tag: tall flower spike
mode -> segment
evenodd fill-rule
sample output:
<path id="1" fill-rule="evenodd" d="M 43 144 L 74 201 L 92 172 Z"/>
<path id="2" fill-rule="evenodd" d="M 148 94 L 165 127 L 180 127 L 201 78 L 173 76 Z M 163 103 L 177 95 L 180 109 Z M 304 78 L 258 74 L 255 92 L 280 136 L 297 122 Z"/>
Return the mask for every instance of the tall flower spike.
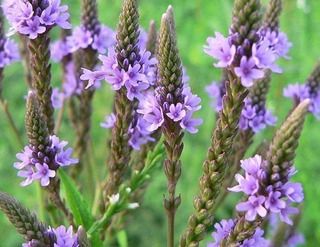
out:
<path id="1" fill-rule="evenodd" d="M 319 94 L 320 92 L 320 61 L 318 61 L 311 74 L 307 80 L 307 82 L 306 84 L 309 89 L 309 91 L 311 95 Z"/>
<path id="2" fill-rule="evenodd" d="M 90 142 L 91 117 L 92 113 L 92 102 L 95 90 L 93 86 L 92 88 L 83 91 L 80 95 L 79 100 L 80 98 L 78 113 L 79 119 L 77 119 L 77 137 L 75 147 L 75 152 L 80 161 L 79 165 L 73 170 L 73 176 L 76 176 L 79 170 L 82 168 L 84 155 L 86 154 L 88 146 Z M 91 33 L 92 37 L 99 34 L 100 30 L 100 25 L 97 14 L 97 4 L 96 0 L 82 0 L 81 22 L 85 30 Z M 91 45 L 85 49 L 81 49 L 77 51 L 75 55 L 76 65 L 76 73 L 77 77 L 80 77 L 82 68 L 86 68 L 91 70 L 94 69 L 98 62 L 97 58 L 98 54 L 96 50 L 94 50 Z"/>
<path id="3" fill-rule="evenodd" d="M 20 234 L 23 235 L 25 240 L 28 241 L 37 240 L 39 245 L 36 246 L 53 246 L 53 240 L 47 232 L 47 227 L 38 220 L 35 214 L 32 213 L 21 205 L 19 202 L 12 197 L 0 191 L 0 208 L 6 215 L 10 221 L 15 227 Z"/>
<path id="4" fill-rule="evenodd" d="M 269 147 L 269 150 L 267 154 L 267 160 L 268 164 L 266 177 L 264 180 L 264 190 L 269 186 L 276 186 L 286 184 L 289 178 L 292 174 L 292 166 L 301 133 L 310 102 L 309 100 L 305 100 L 295 109 L 285 121 L 275 135 Z M 253 221 L 247 221 L 245 216 L 240 216 L 236 221 L 235 226 L 228 236 L 221 243 L 221 247 L 236 246 L 246 240 L 251 238 L 256 230 L 263 222 L 264 218 L 258 217 Z"/>
<path id="5" fill-rule="evenodd" d="M 133 106 L 132 102 L 127 97 L 127 89 L 123 86 L 121 89 L 115 92 L 115 98 L 114 105 L 116 120 L 112 132 L 111 149 L 110 160 L 108 160 L 108 168 L 109 172 L 107 182 L 105 186 L 105 202 L 108 203 L 108 196 L 110 196 L 117 193 L 119 187 L 126 175 L 128 169 L 128 165 L 130 157 L 131 149 L 129 142 L 130 137 L 128 133 L 130 123 L 132 122 Z M 137 0 L 124 0 L 123 3 L 118 25 L 116 50 L 118 66 L 127 72 L 129 65 L 133 66 L 139 56 L 138 38 L 139 36 L 139 17 L 137 4 Z"/>
<path id="6" fill-rule="evenodd" d="M 223 107 L 219 114 L 216 128 L 213 133 L 210 146 L 205 160 L 203 166 L 203 173 L 200 182 L 200 192 L 194 201 L 195 212 L 190 217 L 188 223 L 188 227 L 182 236 L 180 242 L 180 247 L 191 246 L 199 246 L 199 242 L 203 239 L 207 231 L 213 224 L 214 209 L 217 198 L 221 190 L 221 185 L 224 179 L 227 168 L 225 166 L 232 153 L 233 141 L 236 136 L 241 113 L 243 106 L 243 102 L 248 93 L 248 89 L 243 86 L 240 79 L 235 76 L 234 67 L 239 66 L 243 56 L 250 55 L 253 43 L 259 39 L 258 32 L 260 25 L 260 1 L 256 0 L 236 0 L 234 10 L 233 23 L 231 29 L 232 43 L 240 47 L 240 52 L 236 57 L 232 65 L 228 67 L 228 78 L 226 82 L 226 93 L 223 99 Z"/>
<path id="7" fill-rule="evenodd" d="M 148 37 L 146 46 L 146 50 L 151 52 L 152 55 L 154 55 L 156 54 L 157 44 L 158 37 L 157 36 L 157 31 L 155 22 L 152 20 L 150 23 L 148 34 Z"/>
<path id="8" fill-rule="evenodd" d="M 282 9 L 282 0 L 270 0 L 268 5 L 267 10 L 264 17 L 264 22 L 263 26 L 272 30 L 277 32 L 279 28 L 279 19 Z"/>
<path id="9" fill-rule="evenodd" d="M 158 58 L 159 63 L 158 65 L 159 79 L 156 91 L 159 95 L 157 99 L 159 105 L 161 106 L 164 113 L 164 124 L 162 125 L 162 129 L 167 156 L 166 160 L 164 162 L 164 170 L 168 180 L 168 195 L 164 200 L 164 206 L 167 212 L 168 218 L 168 247 L 174 246 L 174 231 L 175 213 L 181 202 L 180 196 L 176 197 L 176 186 L 181 174 L 181 162 L 180 158 L 183 148 L 183 144 L 182 139 L 184 134 L 180 125 L 168 112 L 170 106 L 170 113 L 172 107 L 184 104 L 184 97 L 182 93 L 183 88 L 182 77 L 182 68 L 176 41 L 173 15 L 171 5 L 168 9 L 167 13 L 162 16 L 159 39 Z"/>
<path id="10" fill-rule="evenodd" d="M 50 136 L 45 119 L 41 110 L 36 96 L 33 92 L 29 92 L 27 102 L 27 107 L 25 123 L 27 135 L 29 140 L 29 145 L 25 147 L 24 152 L 16 156 L 22 161 L 15 163 L 15 167 L 20 170 L 18 175 L 27 179 L 21 184 L 25 186 L 29 184 L 34 180 L 39 180 L 41 184 L 48 191 L 48 196 L 52 203 L 64 213 L 71 224 L 73 224 L 73 219 L 72 215 L 66 207 L 60 196 L 60 181 L 56 176 L 56 170 L 61 166 L 66 166 L 77 163 L 77 160 L 71 158 L 72 149 L 63 150 L 67 143 L 68 142 L 61 141 L 55 136 Z"/>

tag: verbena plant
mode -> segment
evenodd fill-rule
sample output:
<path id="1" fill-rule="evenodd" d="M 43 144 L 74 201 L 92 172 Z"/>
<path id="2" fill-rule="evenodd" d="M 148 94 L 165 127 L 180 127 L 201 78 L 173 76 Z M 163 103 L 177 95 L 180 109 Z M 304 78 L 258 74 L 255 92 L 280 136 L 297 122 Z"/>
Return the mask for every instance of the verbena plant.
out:
<path id="1" fill-rule="evenodd" d="M 203 120 L 194 118 L 194 113 L 201 109 L 201 99 L 193 94 L 178 51 L 173 9 L 170 5 L 161 18 L 160 30 L 156 29 L 155 22 L 151 20 L 149 32 L 145 33 L 140 29 L 137 0 L 123 0 L 118 26 L 116 32 L 99 22 L 97 14 L 98 6 L 95 0 L 82 0 L 81 26 L 72 28 L 69 19 L 68 6 L 60 4 L 60 0 L 7 0 L 2 3 L 0 34 L 0 79 L 2 83 L 4 67 L 21 59 L 25 64 L 26 80 L 29 90 L 26 99 L 25 127 L 28 140 L 28 144 L 23 143 L 0 86 L 0 103 L 18 141 L 24 148 L 17 156 L 17 161 L 13 165 L 18 171 L 17 175 L 23 179 L 21 186 L 39 183 L 43 193 L 41 205 L 45 206 L 47 223 L 43 222 L 11 196 L 0 191 L 0 207 L 25 240 L 24 246 L 74 247 L 79 246 L 110 246 L 117 245 L 115 236 L 125 227 L 123 223 L 130 212 L 138 207 L 143 207 L 143 195 L 148 186 L 153 170 L 162 164 L 167 181 L 167 192 L 162 201 L 168 224 L 167 246 L 196 247 L 214 229 L 212 242 L 207 246 L 250 246 L 263 247 L 294 246 L 304 241 L 302 236 L 296 232 L 300 216 L 299 210 L 304 198 L 302 184 L 292 182 L 291 178 L 296 172 L 293 163 L 304 121 L 308 112 L 320 117 L 320 64 L 303 85 L 291 85 L 284 90 L 284 95 L 294 100 L 294 106 L 272 139 L 261 144 L 251 158 L 243 159 L 256 133 L 269 126 L 275 125 L 277 119 L 265 106 L 272 73 L 283 73 L 276 63 L 279 58 L 287 58 L 291 44 L 285 34 L 278 29 L 282 0 L 271 0 L 263 13 L 260 0 L 235 0 L 232 22 L 227 38 L 218 32 L 207 40 L 204 51 L 215 60 L 214 66 L 223 70 L 221 81 L 207 87 L 207 91 L 213 99 L 217 117 L 216 126 L 211 133 L 211 141 L 207 154 L 204 158 L 202 175 L 198 184 L 199 191 L 194 200 L 194 209 L 180 238 L 175 231 L 176 213 L 182 201 L 176 189 L 183 167 L 181 160 L 184 133 L 196 134 Z M 111 137 L 106 146 L 106 160 L 107 170 L 104 181 L 92 180 L 90 185 L 95 191 L 94 202 L 87 201 L 81 192 L 85 189 L 83 182 L 91 174 L 83 174 L 87 165 L 92 170 L 100 169 L 92 164 L 91 152 L 94 145 L 91 134 L 92 100 L 102 81 L 106 81 L 114 92 L 113 111 L 100 126 L 111 130 Z M 243 198 L 235 207 L 235 217 L 215 223 L 215 213 L 228 194 L 234 192 L 243 193 Z M 69 120 L 75 132 L 76 140 L 73 148 L 58 137 L 65 108 L 69 110 Z M 61 64 L 63 83 L 61 88 L 51 88 L 51 59 Z M 5 35 L 3 20 L 5 16 L 10 25 L 9 33 L 20 37 L 20 52 L 17 44 Z M 57 25 L 61 29 L 61 39 L 51 44 L 49 31 Z M 55 109 L 60 112 L 55 120 Z"/>

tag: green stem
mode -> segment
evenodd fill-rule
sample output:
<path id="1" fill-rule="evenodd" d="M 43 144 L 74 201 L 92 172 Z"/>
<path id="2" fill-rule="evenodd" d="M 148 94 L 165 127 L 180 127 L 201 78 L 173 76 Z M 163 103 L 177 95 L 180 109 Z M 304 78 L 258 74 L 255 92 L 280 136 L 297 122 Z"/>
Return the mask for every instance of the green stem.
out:
<path id="1" fill-rule="evenodd" d="M 12 131 L 16 138 L 16 139 L 21 147 L 23 147 L 24 146 L 23 141 L 19 132 L 16 126 L 12 116 L 9 110 L 7 101 L 0 99 L 0 104 L 3 111 L 4 112 Z"/>
<path id="2" fill-rule="evenodd" d="M 63 103 L 62 107 L 59 112 L 58 115 L 55 125 L 54 133 L 57 135 L 61 127 L 64 114 L 65 109 L 65 105 Z"/>

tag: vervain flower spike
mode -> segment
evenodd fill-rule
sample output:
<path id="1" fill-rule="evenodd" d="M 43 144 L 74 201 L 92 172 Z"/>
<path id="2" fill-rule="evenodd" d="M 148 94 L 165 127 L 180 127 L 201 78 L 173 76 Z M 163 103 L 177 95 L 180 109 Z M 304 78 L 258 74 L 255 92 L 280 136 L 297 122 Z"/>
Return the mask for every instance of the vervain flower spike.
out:
<path id="1" fill-rule="evenodd" d="M 189 246 L 199 246 L 199 242 L 203 239 L 206 232 L 213 223 L 213 210 L 227 169 L 225 166 L 230 156 L 234 139 L 236 135 L 244 100 L 248 93 L 247 86 L 253 85 L 253 79 L 258 79 L 263 77 L 263 72 L 259 69 L 255 68 L 252 58 L 248 58 L 252 55 L 251 51 L 253 46 L 259 39 L 258 31 L 260 27 L 260 1 L 256 0 L 251 0 L 247 1 L 241 0 L 237 0 L 234 7 L 233 20 L 230 39 L 226 39 L 218 35 L 217 39 L 208 49 L 208 53 L 213 52 L 214 56 L 218 55 L 221 59 L 226 56 L 227 59 L 222 62 L 223 67 L 227 67 L 227 71 L 226 94 L 223 99 L 223 108 L 219 113 L 219 117 L 217 121 L 217 126 L 213 134 L 207 156 L 203 166 L 203 173 L 200 182 L 200 192 L 194 201 L 195 212 L 190 216 L 187 229 L 182 236 L 180 242 L 180 247 Z M 226 50 L 226 54 L 216 54 L 222 45 Z"/>
<path id="2" fill-rule="evenodd" d="M 265 160 L 259 156 L 243 161 L 241 166 L 246 172 L 245 178 L 240 175 L 236 175 L 239 185 L 229 189 L 236 192 L 244 192 L 248 197 L 248 201 L 239 203 L 236 208 L 238 212 L 242 212 L 234 222 L 233 226 L 227 231 L 225 237 L 219 241 L 221 247 L 237 246 L 245 243 L 245 241 L 250 241 L 259 227 L 265 219 L 268 214 L 273 213 L 279 214 L 281 220 L 289 224 L 293 224 L 289 216 L 298 213 L 298 209 L 291 206 L 292 203 L 300 203 L 303 199 L 303 194 L 301 185 L 297 183 L 292 183 L 288 181 L 296 172 L 293 166 L 293 162 L 301 133 L 310 102 L 310 100 L 305 100 L 294 110 L 276 133 L 271 143 Z"/>

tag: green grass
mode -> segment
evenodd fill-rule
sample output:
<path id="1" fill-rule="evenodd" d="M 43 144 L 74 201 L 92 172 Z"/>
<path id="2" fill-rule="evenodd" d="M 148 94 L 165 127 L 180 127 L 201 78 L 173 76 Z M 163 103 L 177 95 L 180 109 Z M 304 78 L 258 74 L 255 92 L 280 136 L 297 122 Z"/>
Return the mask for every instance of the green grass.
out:
<path id="1" fill-rule="evenodd" d="M 207 37 L 217 31 L 226 33 L 230 24 L 233 0 L 140 0 L 141 25 L 146 28 L 151 19 L 155 19 L 158 25 L 161 15 L 170 3 L 174 6 L 176 19 L 179 47 L 183 62 L 191 79 L 190 83 L 196 93 L 203 97 L 202 108 L 199 114 L 205 121 L 197 135 L 187 135 L 185 139 L 185 148 L 183 154 L 183 173 L 177 190 L 182 196 L 182 204 L 177 214 L 177 232 L 180 233 L 185 228 L 188 216 L 192 211 L 192 199 L 197 192 L 198 181 L 202 170 L 202 163 L 209 145 L 209 137 L 214 124 L 214 114 L 210 106 L 210 101 L 204 90 L 205 86 L 214 79 L 218 80 L 220 76 L 220 71 L 212 67 L 212 60 L 201 51 Z M 308 7 L 308 12 L 298 9 L 295 0 L 284 0 L 284 12 L 281 19 L 282 30 L 286 32 L 293 44 L 291 55 L 291 60 L 280 62 L 286 73 L 273 76 L 272 86 L 268 99 L 268 104 L 279 117 L 279 123 L 283 120 L 291 106 L 290 102 L 282 97 L 282 89 L 286 84 L 294 82 L 303 82 L 311 71 L 320 54 L 320 6 L 318 0 L 306 0 Z M 297 154 L 296 165 L 299 171 L 295 179 L 302 182 L 305 189 L 305 201 L 300 229 L 305 234 L 307 242 L 305 246 L 313 247 L 320 243 L 320 214 L 319 210 L 320 182 L 318 177 L 320 173 L 320 163 L 318 158 L 320 134 L 320 127 L 315 118 L 309 116 L 307 120 Z M 162 199 L 166 189 L 166 179 L 159 168 L 146 195 L 144 204 L 129 220 L 128 230 L 129 246 L 149 246 L 156 247 L 164 246 L 166 229 L 165 215 L 162 206 Z M 0 190 L 5 191 L 15 196 L 31 209 L 37 211 L 39 207 L 37 200 L 37 189 L 35 185 L 25 188 L 19 187 L 19 180 L 16 176 L 16 171 L 11 167 L 15 159 L 15 154 L 20 150 L 9 129 L 5 118 L 1 113 L 0 124 Z M 107 135 L 106 131 L 98 126 L 105 114 L 110 113 L 112 97 L 109 86 L 104 85 L 97 94 L 94 101 L 93 134 L 97 171 L 104 177 L 105 142 Z M 24 101 L 23 97 L 26 93 L 21 64 L 17 64 L 5 70 L 4 92 L 21 133 L 24 133 L 23 121 L 24 117 Z M 103 23 L 115 27 L 119 15 L 120 1 L 110 0 L 99 0 L 99 7 L 100 17 Z M 18 246 L 22 241 L 2 214 L 0 214 L 0 246 Z M 227 202 L 218 213 L 217 218 L 230 217 L 235 203 L 235 198 L 230 197 Z M 61 137 L 71 142 L 74 140 L 73 131 L 65 117 Z M 73 23 L 78 23 L 79 15 L 79 1 L 68 1 L 72 10 Z M 256 137 L 255 145 L 265 138 L 270 138 L 274 130 L 268 129 Z M 59 84 L 60 73 L 56 64 L 53 69 L 53 82 L 55 86 Z M 86 183 L 83 187 L 88 190 L 92 189 L 92 185 Z"/>

